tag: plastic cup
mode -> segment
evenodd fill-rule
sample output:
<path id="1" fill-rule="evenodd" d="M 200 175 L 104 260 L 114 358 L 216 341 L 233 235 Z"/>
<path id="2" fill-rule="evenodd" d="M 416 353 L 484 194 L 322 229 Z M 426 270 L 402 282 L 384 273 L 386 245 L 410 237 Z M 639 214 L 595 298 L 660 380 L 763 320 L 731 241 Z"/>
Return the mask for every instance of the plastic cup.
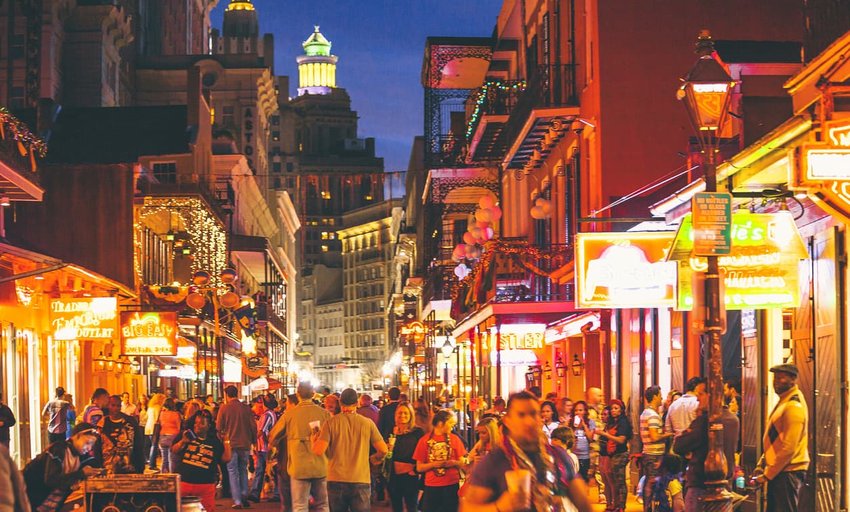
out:
<path id="1" fill-rule="evenodd" d="M 531 499 L 531 472 L 525 469 L 509 470 L 505 474 L 506 483 L 509 492 L 514 493 L 524 493 L 526 500 L 525 506 L 529 508 Z"/>
<path id="2" fill-rule="evenodd" d="M 316 420 L 314 421 L 309 422 L 309 426 L 312 431 L 317 431 L 319 430 L 321 425 L 321 421 Z"/>

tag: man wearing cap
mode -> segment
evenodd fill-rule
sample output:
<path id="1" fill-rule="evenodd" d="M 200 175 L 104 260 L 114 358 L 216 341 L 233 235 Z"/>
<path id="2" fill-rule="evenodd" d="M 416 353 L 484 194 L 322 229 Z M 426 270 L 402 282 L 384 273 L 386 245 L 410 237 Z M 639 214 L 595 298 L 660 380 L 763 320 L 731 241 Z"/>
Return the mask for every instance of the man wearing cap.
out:
<path id="1" fill-rule="evenodd" d="M 371 490 L 370 447 L 374 447 L 375 451 L 371 458 L 371 463 L 379 464 L 389 451 L 374 421 L 357 414 L 358 395 L 354 389 L 346 388 L 340 396 L 341 414 L 331 417 L 323 426 L 321 431 L 311 436 L 313 454 L 322 455 L 327 451 L 328 461 L 328 495 L 331 512 L 367 512 L 371 510 L 370 501 Z"/>
<path id="2" fill-rule="evenodd" d="M 771 368 L 770 372 L 774 374 L 773 389 L 779 397 L 779 401 L 770 415 L 763 439 L 763 453 L 752 479 L 757 483 L 762 484 L 767 483 L 767 509 L 776 512 L 794 511 L 798 510 L 799 494 L 810 462 L 807 439 L 808 409 L 804 396 L 797 386 L 798 368 L 792 364 L 781 364 Z"/>

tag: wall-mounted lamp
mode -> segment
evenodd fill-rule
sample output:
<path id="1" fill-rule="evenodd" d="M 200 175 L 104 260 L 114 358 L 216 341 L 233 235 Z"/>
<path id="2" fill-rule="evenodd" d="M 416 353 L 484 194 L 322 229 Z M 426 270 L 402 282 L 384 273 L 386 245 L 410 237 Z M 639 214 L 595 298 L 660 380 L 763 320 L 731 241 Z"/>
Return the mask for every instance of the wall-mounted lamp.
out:
<path id="1" fill-rule="evenodd" d="M 583 371 L 584 363 L 579 359 L 578 354 L 574 354 L 573 360 L 571 364 L 571 368 L 574 376 L 579 377 L 581 376 Z"/>

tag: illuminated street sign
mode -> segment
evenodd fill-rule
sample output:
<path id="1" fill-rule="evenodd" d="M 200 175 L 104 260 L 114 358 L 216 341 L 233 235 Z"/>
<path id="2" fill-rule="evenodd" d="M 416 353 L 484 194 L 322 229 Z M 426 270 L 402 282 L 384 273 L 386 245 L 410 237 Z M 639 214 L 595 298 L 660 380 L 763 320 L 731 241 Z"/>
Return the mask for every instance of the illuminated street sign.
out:
<path id="1" fill-rule="evenodd" d="M 178 355 L 178 350 L 176 341 L 177 321 L 177 314 L 173 312 L 121 312 L 121 340 L 122 348 L 121 353 L 125 355 L 146 356 Z"/>
<path id="2" fill-rule="evenodd" d="M 64 298 L 51 300 L 50 318 L 54 339 L 61 340 L 87 339 L 92 340 L 112 340 L 117 334 L 117 299 L 113 297 L 98 297 L 94 298 Z"/>

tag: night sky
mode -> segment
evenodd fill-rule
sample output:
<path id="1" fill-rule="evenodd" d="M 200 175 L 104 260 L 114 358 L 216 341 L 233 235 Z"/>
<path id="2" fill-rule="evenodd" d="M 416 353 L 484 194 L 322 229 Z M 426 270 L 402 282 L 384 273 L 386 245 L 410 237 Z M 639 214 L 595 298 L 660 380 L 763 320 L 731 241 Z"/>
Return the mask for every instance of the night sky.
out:
<path id="1" fill-rule="evenodd" d="M 290 95 L 296 95 L 297 79 L 296 56 L 302 53 L 301 43 L 312 33 L 314 25 L 320 25 L 320 30 L 333 44 L 332 53 L 338 56 L 337 85 L 346 89 L 351 97 L 353 107 L 359 114 L 359 137 L 376 137 L 378 156 L 384 156 L 386 171 L 406 170 L 413 136 L 423 133 L 423 91 L 419 79 L 427 36 L 489 36 L 493 31 L 502 0 L 334 0 L 330 1 L 302 0 L 252 0 L 259 15 L 261 33 L 273 33 L 275 40 L 275 74 L 290 76 Z M 221 0 L 212 14 L 212 27 L 221 27 L 224 9 L 230 0 Z"/>

